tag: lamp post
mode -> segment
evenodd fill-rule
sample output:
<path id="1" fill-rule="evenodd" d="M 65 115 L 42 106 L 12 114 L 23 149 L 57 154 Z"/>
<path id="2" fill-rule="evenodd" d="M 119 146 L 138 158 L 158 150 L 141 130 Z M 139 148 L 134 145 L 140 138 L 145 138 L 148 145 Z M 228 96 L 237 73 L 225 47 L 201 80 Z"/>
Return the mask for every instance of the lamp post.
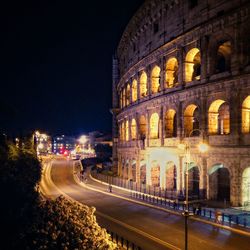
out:
<path id="1" fill-rule="evenodd" d="M 185 161 L 186 159 L 185 166 L 185 210 L 183 214 L 183 215 L 185 219 L 185 250 L 188 250 L 188 217 L 190 216 L 189 211 L 189 206 L 188 201 L 189 203 L 188 196 L 189 189 L 188 186 L 189 178 L 188 174 L 190 162 L 190 146 L 188 142 L 186 142 L 184 143 L 179 145 L 179 148 L 184 149 Z M 206 144 L 202 141 L 203 142 L 198 145 L 198 150 L 203 153 L 206 152 L 208 148 L 207 144 Z M 190 137 L 194 131 L 197 131 L 201 132 L 201 130 L 199 129 L 194 129 L 190 131 L 188 138 L 190 138 Z"/>

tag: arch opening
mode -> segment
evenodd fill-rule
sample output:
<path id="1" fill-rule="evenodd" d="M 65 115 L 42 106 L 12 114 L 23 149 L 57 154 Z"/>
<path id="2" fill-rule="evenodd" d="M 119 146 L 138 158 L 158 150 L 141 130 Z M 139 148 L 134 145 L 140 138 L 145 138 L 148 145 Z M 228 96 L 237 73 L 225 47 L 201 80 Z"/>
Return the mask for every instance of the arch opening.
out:
<path id="1" fill-rule="evenodd" d="M 186 82 L 189 82 L 195 80 L 200 80 L 201 70 L 201 59 L 200 50 L 197 48 L 193 48 L 187 53 L 185 63 L 185 78 Z"/>
<path id="2" fill-rule="evenodd" d="M 229 107 L 228 103 L 223 100 L 216 100 L 210 105 L 209 109 L 208 120 L 209 134 L 212 135 L 218 135 L 229 134 L 230 132 L 230 114 Z"/>
<path id="3" fill-rule="evenodd" d="M 150 118 L 150 137 L 151 139 L 155 139 L 159 138 L 159 115 L 157 113 L 153 113 Z"/>
<path id="4" fill-rule="evenodd" d="M 243 171 L 242 180 L 242 205 L 245 206 L 250 206 L 250 167 L 248 167 Z"/>
<path id="5" fill-rule="evenodd" d="M 147 96 L 147 74 L 143 71 L 140 77 L 140 98 Z"/>
<path id="6" fill-rule="evenodd" d="M 177 189 L 177 170 L 175 165 L 171 160 L 169 163 L 168 161 L 166 165 L 165 178 L 166 184 L 165 186 L 167 190 L 171 190 L 173 191 Z"/>
<path id="7" fill-rule="evenodd" d="M 247 134 L 250 133 L 250 96 L 249 96 L 243 101 L 242 108 L 242 132 L 243 134 Z"/>
<path id="8" fill-rule="evenodd" d="M 170 109 L 166 112 L 165 117 L 165 137 L 167 138 L 176 137 L 177 135 L 177 116 L 175 110 L 171 109 Z"/>
<path id="9" fill-rule="evenodd" d="M 231 59 L 232 50 L 231 46 L 231 42 L 229 41 L 224 41 L 226 42 L 221 42 L 218 47 L 217 52 L 215 66 L 215 73 L 220 73 L 231 70 L 230 69 Z"/>
<path id="10" fill-rule="evenodd" d="M 209 172 L 209 197 L 211 200 L 222 201 L 230 201 L 230 174 L 228 169 L 222 164 L 217 164 L 213 166 Z"/>
<path id="11" fill-rule="evenodd" d="M 156 93 L 160 91 L 160 67 L 156 66 L 155 66 L 152 71 L 151 76 L 151 90 L 152 94 Z"/>
<path id="12" fill-rule="evenodd" d="M 138 101 L 137 100 L 137 81 L 135 80 L 133 80 L 132 85 L 132 102 Z"/>
<path id="13" fill-rule="evenodd" d="M 142 141 L 143 140 L 146 138 L 146 119 L 144 115 L 142 115 L 141 117 L 140 115 L 139 124 L 139 137 Z"/>
<path id="14" fill-rule="evenodd" d="M 137 132 L 137 128 L 136 121 L 135 119 L 132 119 L 131 126 L 131 139 L 134 140 L 136 139 Z"/>
<path id="15" fill-rule="evenodd" d="M 159 187 L 160 185 L 160 166 L 157 161 L 153 161 L 151 164 L 151 185 L 155 187 Z"/>
<path id="16" fill-rule="evenodd" d="M 142 184 L 146 184 L 146 162 L 143 160 L 141 160 L 140 165 L 140 183 Z"/>
<path id="17" fill-rule="evenodd" d="M 166 64 L 166 73 L 165 77 L 166 81 L 166 88 L 170 88 L 175 87 L 178 83 L 178 62 L 176 58 L 172 58 L 168 60 Z"/>
<path id="18" fill-rule="evenodd" d="M 199 128 L 200 126 L 199 121 L 199 117 L 200 115 L 199 110 L 197 106 L 193 104 L 191 104 L 187 106 L 184 112 L 184 134 L 186 137 L 197 136 L 199 135 Z"/>
<path id="19" fill-rule="evenodd" d="M 126 90 L 126 105 L 128 106 L 130 103 L 130 84 L 128 84 Z"/>

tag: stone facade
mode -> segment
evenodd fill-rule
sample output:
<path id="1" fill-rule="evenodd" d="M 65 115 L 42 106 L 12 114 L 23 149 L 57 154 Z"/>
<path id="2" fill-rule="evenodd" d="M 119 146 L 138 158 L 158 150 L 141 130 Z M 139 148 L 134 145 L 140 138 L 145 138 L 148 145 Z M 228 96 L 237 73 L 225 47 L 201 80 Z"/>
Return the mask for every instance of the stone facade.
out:
<path id="1" fill-rule="evenodd" d="M 113 63 L 113 149 L 114 168 L 119 176 L 141 183 L 172 190 L 180 193 L 185 191 L 185 166 L 189 165 L 189 190 L 200 197 L 215 200 L 229 200 L 233 206 L 250 204 L 250 42 L 250 34 L 247 29 L 250 22 L 250 1 L 226 0 L 191 1 L 181 0 L 152 0 L 145 2 L 128 24 L 119 44 Z M 201 141 L 207 143 L 209 147 L 205 153 L 201 153 L 197 148 Z M 190 153 L 190 159 L 187 159 L 187 153 L 179 146 L 184 142 Z"/>

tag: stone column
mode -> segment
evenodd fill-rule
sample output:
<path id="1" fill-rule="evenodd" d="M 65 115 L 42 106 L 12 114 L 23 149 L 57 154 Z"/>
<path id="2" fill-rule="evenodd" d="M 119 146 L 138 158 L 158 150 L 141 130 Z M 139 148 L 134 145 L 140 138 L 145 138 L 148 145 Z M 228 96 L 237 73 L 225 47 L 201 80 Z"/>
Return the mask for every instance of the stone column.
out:
<path id="1" fill-rule="evenodd" d="M 183 129 L 183 115 L 182 117 L 183 111 L 182 112 L 183 106 L 182 102 L 179 102 L 177 113 L 176 116 L 177 114 L 177 137 L 180 137 L 178 138 L 182 137 Z"/>
<path id="2" fill-rule="evenodd" d="M 179 45 L 177 53 L 178 69 L 178 83 L 179 85 L 183 85 L 184 81 L 184 70 L 185 72 L 184 67 L 185 66 L 184 59 L 184 49 L 180 46 Z"/>
<path id="3" fill-rule="evenodd" d="M 207 77 L 207 66 L 208 68 L 207 61 L 208 45 L 208 36 L 204 36 L 201 40 L 200 48 L 201 58 L 201 82 L 205 82 Z"/>

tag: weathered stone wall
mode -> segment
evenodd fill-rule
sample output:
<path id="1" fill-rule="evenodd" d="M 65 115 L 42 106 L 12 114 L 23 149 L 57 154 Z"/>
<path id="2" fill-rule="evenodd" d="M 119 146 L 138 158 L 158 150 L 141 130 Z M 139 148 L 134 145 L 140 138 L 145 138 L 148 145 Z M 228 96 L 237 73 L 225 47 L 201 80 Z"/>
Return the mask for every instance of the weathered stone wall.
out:
<path id="1" fill-rule="evenodd" d="M 114 103 L 115 113 L 114 127 L 117 140 L 114 148 L 117 159 L 118 175 L 134 180 L 132 165 L 136 164 L 136 181 L 141 182 L 143 174 L 141 166 L 146 164 L 146 184 L 152 184 L 150 168 L 155 160 L 160 166 L 160 185 L 165 188 L 171 180 L 166 181 L 166 171 L 169 179 L 170 174 L 166 166 L 169 162 L 173 162 L 176 168 L 176 191 L 183 191 L 185 187 L 184 180 L 185 155 L 178 145 L 185 140 L 191 148 L 191 161 L 199 170 L 199 186 L 200 192 L 205 193 L 207 198 L 216 199 L 218 192 L 218 177 L 212 177 L 222 167 L 228 169 L 230 180 L 230 200 L 233 205 L 239 205 L 243 203 L 242 192 L 243 188 L 242 179 L 244 170 L 250 166 L 250 133 L 242 133 L 242 110 L 243 101 L 250 96 L 250 36 L 248 30 L 250 19 L 250 5 L 249 1 L 224 0 L 192 1 L 177 0 L 173 1 L 155 0 L 146 2 L 132 19 L 125 31 L 118 47 L 119 77 L 115 82 L 116 88 L 113 89 L 113 94 L 119 98 L 119 108 L 117 98 Z M 211 134 L 212 104 L 221 100 L 228 105 L 230 132 L 222 134 Z M 199 52 L 200 60 L 200 75 L 193 79 L 187 80 L 188 69 L 194 70 L 194 61 L 190 68 L 187 54 L 195 48 Z M 176 58 L 178 63 L 177 75 L 179 80 L 174 86 L 168 87 L 166 83 L 167 63 L 172 58 Z M 171 138 L 167 137 L 165 114 L 170 109 L 174 111 L 177 117 L 176 122 L 177 135 Z M 221 72 L 216 72 L 216 64 L 218 60 L 219 46 L 224 43 L 231 45 L 222 49 L 230 49 L 224 54 L 229 54 L 228 67 Z M 136 120 L 137 128 L 136 139 L 132 140 L 130 124 L 128 131 L 128 140 L 124 140 L 121 134 L 123 123 L 127 121 L 131 124 L 132 119 Z M 150 118 L 153 113 L 157 113 L 159 117 L 158 138 L 150 140 Z M 152 93 L 152 82 L 151 73 L 155 66 L 160 67 L 160 87 L 156 93 Z M 198 134 L 193 134 L 189 139 L 185 131 L 185 121 L 198 119 Z M 143 71 L 147 74 L 147 95 L 140 97 L 140 77 Z M 142 114 L 146 119 L 146 138 L 141 138 L 139 134 L 139 119 Z M 209 144 L 209 149 L 206 153 L 202 154 L 197 150 L 197 146 L 201 140 L 205 140 Z M 185 112 L 190 106 L 198 108 L 198 116 L 187 118 Z M 132 100 L 132 81 L 137 80 L 137 100 Z M 123 94 L 128 85 L 130 86 L 128 95 Z M 219 166 L 217 170 L 215 166 Z"/>

